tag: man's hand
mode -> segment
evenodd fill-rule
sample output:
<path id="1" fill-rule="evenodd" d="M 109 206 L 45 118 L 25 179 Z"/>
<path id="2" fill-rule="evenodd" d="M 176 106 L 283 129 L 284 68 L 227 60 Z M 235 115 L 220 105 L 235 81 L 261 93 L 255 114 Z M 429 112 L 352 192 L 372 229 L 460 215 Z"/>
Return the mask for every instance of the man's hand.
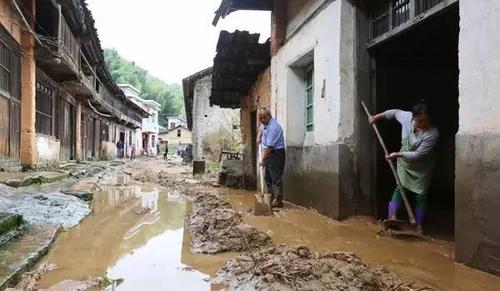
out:
<path id="1" fill-rule="evenodd" d="M 261 160 L 259 164 L 260 167 L 265 167 L 266 165 L 266 161 L 265 160 Z"/>
<path id="2" fill-rule="evenodd" d="M 384 117 L 383 116 L 382 114 L 376 114 L 378 115 L 373 115 L 368 117 L 368 120 L 370 124 L 372 124 L 377 122 Z"/>
<path id="3" fill-rule="evenodd" d="M 391 153 L 385 156 L 387 158 L 385 159 L 392 160 L 402 157 L 402 154 L 399 152 L 395 152 Z"/>

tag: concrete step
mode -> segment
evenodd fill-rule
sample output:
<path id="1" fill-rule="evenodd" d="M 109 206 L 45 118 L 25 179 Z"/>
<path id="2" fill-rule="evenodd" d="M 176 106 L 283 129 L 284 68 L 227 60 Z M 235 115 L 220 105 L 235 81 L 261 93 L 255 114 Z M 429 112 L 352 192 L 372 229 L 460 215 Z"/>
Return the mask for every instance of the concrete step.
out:
<path id="1" fill-rule="evenodd" d="M 24 172 L 16 173 L 0 172 L 0 183 L 13 187 L 23 187 L 35 184 L 39 184 L 50 183 L 65 179 L 65 178 L 69 177 L 69 172 L 45 172 Z"/>
<path id="2" fill-rule="evenodd" d="M 17 214 L 0 213 L 0 246 L 6 243 L 12 239 L 20 235 L 24 222 L 22 216 Z"/>
<path id="3" fill-rule="evenodd" d="M 0 172 L 11 172 L 15 173 L 20 172 L 24 169 L 23 168 L 19 162 L 19 161 L 11 159 L 1 158 L 0 159 Z"/>
<path id="4" fill-rule="evenodd" d="M 15 286 L 19 281 L 23 273 L 30 270 L 48 251 L 50 247 L 53 243 L 59 232 L 59 228 L 55 226 L 46 226 L 42 227 L 34 227 L 29 229 L 26 234 L 19 238 L 11 241 L 0 247 L 0 290 Z"/>

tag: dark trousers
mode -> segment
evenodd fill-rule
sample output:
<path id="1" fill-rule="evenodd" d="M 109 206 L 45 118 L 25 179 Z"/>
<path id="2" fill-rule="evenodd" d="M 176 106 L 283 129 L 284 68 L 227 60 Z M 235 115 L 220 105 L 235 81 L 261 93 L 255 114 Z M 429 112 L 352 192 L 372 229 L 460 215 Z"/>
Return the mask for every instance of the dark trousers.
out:
<path id="1" fill-rule="evenodd" d="M 284 170 L 285 164 L 285 150 L 283 149 L 273 150 L 271 155 L 268 159 L 266 163 L 265 172 L 265 180 L 268 190 L 272 195 L 272 199 L 276 199 L 277 201 L 282 202 L 283 200 L 283 187 L 282 178 Z"/>

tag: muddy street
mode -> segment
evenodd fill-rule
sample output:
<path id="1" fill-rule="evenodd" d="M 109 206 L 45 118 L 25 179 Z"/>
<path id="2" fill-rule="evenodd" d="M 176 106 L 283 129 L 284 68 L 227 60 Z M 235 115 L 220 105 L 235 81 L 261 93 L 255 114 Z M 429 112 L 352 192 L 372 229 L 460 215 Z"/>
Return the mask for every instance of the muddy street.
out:
<path id="1" fill-rule="evenodd" d="M 127 162 L 102 175 L 97 182 L 90 207 L 92 212 L 77 225 L 60 233 L 47 255 L 23 277 L 17 288 L 28 290 L 215 290 L 223 288 L 234 290 L 262 289 L 275 290 L 315 290 L 319 289 L 380 290 L 495 290 L 500 284 L 500 278 L 457 264 L 453 260 L 453 246 L 449 243 L 430 239 L 412 240 L 377 235 L 379 225 L 370 219 L 358 218 L 343 222 L 336 222 L 313 211 L 289 204 L 270 217 L 252 215 L 254 192 L 212 186 L 214 178 L 208 175 L 194 179 L 191 174 L 192 169 L 177 162 L 166 162 L 156 158 L 143 158 Z"/>

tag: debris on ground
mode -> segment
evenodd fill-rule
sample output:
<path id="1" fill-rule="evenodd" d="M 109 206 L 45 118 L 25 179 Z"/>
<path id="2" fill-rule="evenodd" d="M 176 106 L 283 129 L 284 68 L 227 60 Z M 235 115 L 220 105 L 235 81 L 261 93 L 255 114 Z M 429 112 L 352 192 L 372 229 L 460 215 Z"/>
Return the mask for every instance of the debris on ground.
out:
<path id="1" fill-rule="evenodd" d="M 38 285 L 41 279 L 42 275 L 46 273 L 56 269 L 56 266 L 53 264 L 41 264 L 36 270 L 29 272 L 24 273 L 21 278 L 21 280 L 18 286 L 20 289 L 28 291 L 33 290 L 38 290 Z"/>
<path id="2" fill-rule="evenodd" d="M 133 180 L 138 181 L 144 183 L 152 183 L 159 184 L 170 177 L 170 176 L 167 172 L 162 170 L 162 171 L 157 172 L 151 169 L 146 169 L 146 170 L 140 173 L 133 174 L 132 176 Z"/>
<path id="3" fill-rule="evenodd" d="M 207 253 L 211 254 L 229 251 L 247 251 L 272 244 L 269 236 L 253 227 L 244 223 L 240 214 L 233 209 L 230 204 L 220 199 L 214 195 L 206 194 L 200 194 L 194 200 L 196 209 L 190 217 L 190 221 L 191 243 L 190 247 L 192 253 Z"/>
<path id="4" fill-rule="evenodd" d="M 367 291 L 372 290 L 396 291 L 433 290 L 432 288 L 408 284 L 400 277 L 380 267 L 372 267 L 362 262 L 360 258 L 351 253 L 339 252 L 331 252 L 321 253 L 315 252 L 304 246 L 295 246 L 279 245 L 261 249 L 256 252 L 243 254 L 225 263 L 219 271 L 215 280 L 219 284 L 226 284 L 230 290 L 359 290 Z"/>
<path id="5" fill-rule="evenodd" d="M 62 192 L 61 193 L 68 195 L 70 195 L 78 198 L 84 201 L 91 201 L 93 198 L 93 192 L 85 190 L 76 190 L 68 189 L 64 189 L 60 191 Z"/>

